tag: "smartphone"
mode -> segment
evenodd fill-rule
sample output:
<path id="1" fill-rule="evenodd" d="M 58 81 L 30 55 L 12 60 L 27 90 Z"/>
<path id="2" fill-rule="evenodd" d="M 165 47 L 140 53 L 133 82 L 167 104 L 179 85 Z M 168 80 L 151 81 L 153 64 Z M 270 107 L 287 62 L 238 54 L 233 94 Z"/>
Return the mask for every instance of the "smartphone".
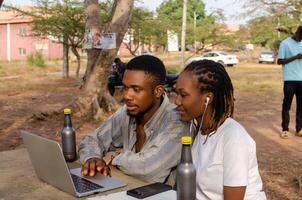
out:
<path id="1" fill-rule="evenodd" d="M 156 194 L 170 190 L 172 190 L 172 186 L 157 182 L 149 185 L 144 186 L 130 190 L 127 191 L 127 195 L 129 195 L 139 199 L 142 199 L 147 197 L 152 196 Z"/>

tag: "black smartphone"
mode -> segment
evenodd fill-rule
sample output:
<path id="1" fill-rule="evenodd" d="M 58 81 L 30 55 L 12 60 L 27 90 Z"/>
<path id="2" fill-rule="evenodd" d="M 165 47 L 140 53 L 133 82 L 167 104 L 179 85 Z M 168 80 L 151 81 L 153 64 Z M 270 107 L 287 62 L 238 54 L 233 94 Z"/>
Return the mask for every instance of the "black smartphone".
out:
<path id="1" fill-rule="evenodd" d="M 152 196 L 156 194 L 170 190 L 172 190 L 172 186 L 157 182 L 149 185 L 144 186 L 130 190 L 127 191 L 127 195 L 129 195 L 139 199 L 142 199 L 147 197 Z"/>

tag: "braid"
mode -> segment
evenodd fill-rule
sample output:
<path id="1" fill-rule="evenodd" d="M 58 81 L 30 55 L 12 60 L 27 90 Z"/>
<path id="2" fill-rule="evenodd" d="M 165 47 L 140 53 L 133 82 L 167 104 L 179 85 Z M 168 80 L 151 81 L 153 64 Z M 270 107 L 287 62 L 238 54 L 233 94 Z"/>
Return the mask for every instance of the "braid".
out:
<path id="1" fill-rule="evenodd" d="M 221 124 L 229 117 L 233 116 L 234 106 L 234 99 L 232 82 L 223 65 L 220 64 L 213 61 L 207 60 L 200 61 L 196 61 L 189 64 L 184 70 L 185 72 L 189 72 L 193 73 L 196 77 L 198 82 L 198 86 L 201 93 L 206 92 L 211 92 L 214 94 L 213 103 L 213 112 L 211 116 L 210 123 L 210 131 L 216 131 Z"/>

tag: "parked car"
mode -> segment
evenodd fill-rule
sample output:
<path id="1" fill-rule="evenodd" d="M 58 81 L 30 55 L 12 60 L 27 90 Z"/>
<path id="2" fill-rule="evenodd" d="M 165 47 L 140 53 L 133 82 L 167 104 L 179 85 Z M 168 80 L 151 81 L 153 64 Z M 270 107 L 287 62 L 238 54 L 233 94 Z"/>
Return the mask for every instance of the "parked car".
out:
<path id="1" fill-rule="evenodd" d="M 189 59 L 186 61 L 186 65 L 192 62 L 192 61 L 205 60 L 205 59 L 214 61 L 220 63 L 225 66 L 233 66 L 237 64 L 238 64 L 239 61 L 236 55 L 229 54 L 225 52 L 221 51 L 213 51 L 211 52 L 205 53 L 204 55 L 196 57 L 193 57 Z"/>
<path id="2" fill-rule="evenodd" d="M 262 51 L 260 52 L 258 60 L 259 60 L 259 63 L 274 63 L 275 61 L 275 59 L 274 52 L 269 50 L 265 50 L 267 51 Z"/>

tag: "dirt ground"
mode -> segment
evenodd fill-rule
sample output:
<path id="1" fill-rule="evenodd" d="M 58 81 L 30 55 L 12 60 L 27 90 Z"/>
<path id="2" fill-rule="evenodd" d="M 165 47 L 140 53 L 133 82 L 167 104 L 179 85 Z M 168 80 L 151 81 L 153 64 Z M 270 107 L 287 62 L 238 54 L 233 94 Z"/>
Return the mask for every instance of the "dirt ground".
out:
<path id="1" fill-rule="evenodd" d="M 302 138 L 294 136 L 295 106 L 295 102 L 292 106 L 290 132 L 292 133 L 289 139 L 281 139 L 279 136 L 281 120 L 282 84 L 279 67 L 275 65 L 262 65 L 246 63 L 232 68 L 228 70 L 233 81 L 236 97 L 234 118 L 244 125 L 256 142 L 259 167 L 264 184 L 264 189 L 268 198 L 274 200 L 302 200 Z M 63 125 L 63 114 L 51 116 L 36 116 L 39 120 L 28 119 L 41 111 L 48 111 L 60 109 L 67 103 L 74 99 L 79 91 L 77 82 L 74 78 L 66 79 L 62 79 L 60 75 L 60 69 L 58 68 L 44 70 L 31 68 L 30 72 L 23 67 L 19 68 L 0 68 L 0 151 L 10 150 L 23 147 L 22 141 L 20 137 L 20 130 L 27 130 L 36 133 L 45 137 L 54 139 L 60 141 L 60 132 Z M 73 119 L 73 123 L 76 130 L 78 142 L 85 135 L 91 132 L 97 127 L 100 122 L 84 121 L 80 119 Z"/>

